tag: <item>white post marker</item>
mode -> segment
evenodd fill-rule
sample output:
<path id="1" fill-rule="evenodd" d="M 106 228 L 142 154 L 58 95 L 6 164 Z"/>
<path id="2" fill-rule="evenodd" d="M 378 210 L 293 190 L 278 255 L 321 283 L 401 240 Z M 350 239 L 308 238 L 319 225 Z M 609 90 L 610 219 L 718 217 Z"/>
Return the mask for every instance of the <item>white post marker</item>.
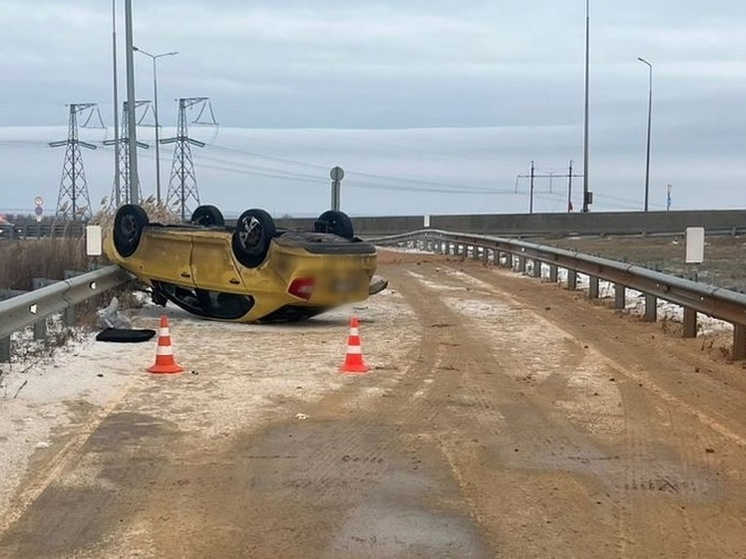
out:
<path id="1" fill-rule="evenodd" d="M 704 260 L 705 229 L 701 227 L 690 227 L 686 229 L 686 258 L 685 262 L 688 264 L 701 264 Z"/>
<path id="2" fill-rule="evenodd" d="M 88 256 L 102 256 L 102 231 L 101 226 L 94 225 L 94 226 L 86 226 L 86 252 Z"/>
<path id="3" fill-rule="evenodd" d="M 430 222 L 431 216 L 429 215 L 425 215 L 424 218 L 424 228 L 430 228 Z"/>

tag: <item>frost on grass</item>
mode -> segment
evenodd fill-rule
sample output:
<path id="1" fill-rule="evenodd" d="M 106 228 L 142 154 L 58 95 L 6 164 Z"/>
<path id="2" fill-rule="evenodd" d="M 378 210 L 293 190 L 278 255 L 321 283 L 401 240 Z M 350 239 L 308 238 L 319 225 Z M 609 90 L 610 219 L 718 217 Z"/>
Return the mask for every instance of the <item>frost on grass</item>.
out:
<path id="1" fill-rule="evenodd" d="M 46 336 L 40 340 L 34 340 L 34 327 L 28 327 L 11 335 L 11 364 L 0 364 L 0 371 L 4 366 L 9 370 L 22 370 L 30 368 L 42 360 L 49 360 L 59 351 L 70 351 L 70 343 L 82 340 L 86 333 L 80 328 L 66 326 L 60 315 L 56 315 L 47 319 L 47 329 Z"/>

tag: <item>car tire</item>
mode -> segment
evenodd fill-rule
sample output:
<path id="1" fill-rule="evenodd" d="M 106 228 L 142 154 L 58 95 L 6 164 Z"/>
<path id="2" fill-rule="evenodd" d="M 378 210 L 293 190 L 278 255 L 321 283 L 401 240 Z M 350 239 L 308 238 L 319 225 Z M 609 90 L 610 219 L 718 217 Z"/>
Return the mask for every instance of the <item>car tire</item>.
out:
<path id="1" fill-rule="evenodd" d="M 216 207 L 212 205 L 201 205 L 193 213 L 190 220 L 190 223 L 204 227 L 210 227 L 214 226 L 219 227 L 225 227 L 225 222 L 224 217 L 221 211 Z"/>
<path id="2" fill-rule="evenodd" d="M 320 233 L 331 233 L 344 238 L 351 239 L 354 237 L 354 231 L 352 223 L 349 217 L 343 212 L 336 210 L 328 210 L 321 214 L 314 224 L 314 231 Z"/>
<path id="3" fill-rule="evenodd" d="M 125 258 L 131 256 L 136 250 L 139 244 L 143 230 L 149 223 L 149 219 L 147 214 L 141 206 L 133 204 L 125 204 L 119 208 L 115 216 L 113 232 L 114 245 L 118 253 Z"/>
<path id="4" fill-rule="evenodd" d="M 232 238 L 232 246 L 235 257 L 242 265 L 252 268 L 260 265 L 265 260 L 272 239 L 276 234 L 276 228 L 273 218 L 265 211 L 261 209 L 248 209 L 238 218 Z"/>

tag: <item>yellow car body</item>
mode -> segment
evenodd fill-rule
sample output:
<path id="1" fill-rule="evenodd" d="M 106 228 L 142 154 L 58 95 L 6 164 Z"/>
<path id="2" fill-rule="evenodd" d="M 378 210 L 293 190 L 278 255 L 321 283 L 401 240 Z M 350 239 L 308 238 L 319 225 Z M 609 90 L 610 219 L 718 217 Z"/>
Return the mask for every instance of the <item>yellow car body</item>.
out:
<path id="1" fill-rule="evenodd" d="M 222 226 L 148 224 L 141 228 L 136 248 L 126 257 L 117 248 L 113 230 L 106 235 L 104 245 L 106 255 L 113 261 L 129 271 L 152 288 L 154 301 L 164 304 L 167 300 L 193 313 L 206 318 L 244 322 L 301 320 L 347 303 L 362 301 L 369 296 L 377 259 L 375 246 L 356 239 L 350 239 L 323 232 L 277 231 L 268 243 L 266 254 L 258 265 L 249 268 L 238 260 L 233 246 L 236 230 Z"/>

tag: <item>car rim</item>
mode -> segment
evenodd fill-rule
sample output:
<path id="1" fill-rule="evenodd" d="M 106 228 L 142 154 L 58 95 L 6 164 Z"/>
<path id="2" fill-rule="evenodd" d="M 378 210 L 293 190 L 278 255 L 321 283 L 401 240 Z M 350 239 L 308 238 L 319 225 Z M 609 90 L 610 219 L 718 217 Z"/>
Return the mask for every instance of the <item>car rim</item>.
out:
<path id="1" fill-rule="evenodd" d="M 120 230 L 126 238 L 130 239 L 134 237 L 136 230 L 136 225 L 134 217 L 130 215 L 125 215 L 120 224 Z"/>
<path id="2" fill-rule="evenodd" d="M 242 230 L 239 235 L 240 240 L 243 247 L 248 247 L 255 246 L 258 242 L 261 235 L 261 227 L 260 222 L 253 216 L 248 220 L 244 220 Z"/>

